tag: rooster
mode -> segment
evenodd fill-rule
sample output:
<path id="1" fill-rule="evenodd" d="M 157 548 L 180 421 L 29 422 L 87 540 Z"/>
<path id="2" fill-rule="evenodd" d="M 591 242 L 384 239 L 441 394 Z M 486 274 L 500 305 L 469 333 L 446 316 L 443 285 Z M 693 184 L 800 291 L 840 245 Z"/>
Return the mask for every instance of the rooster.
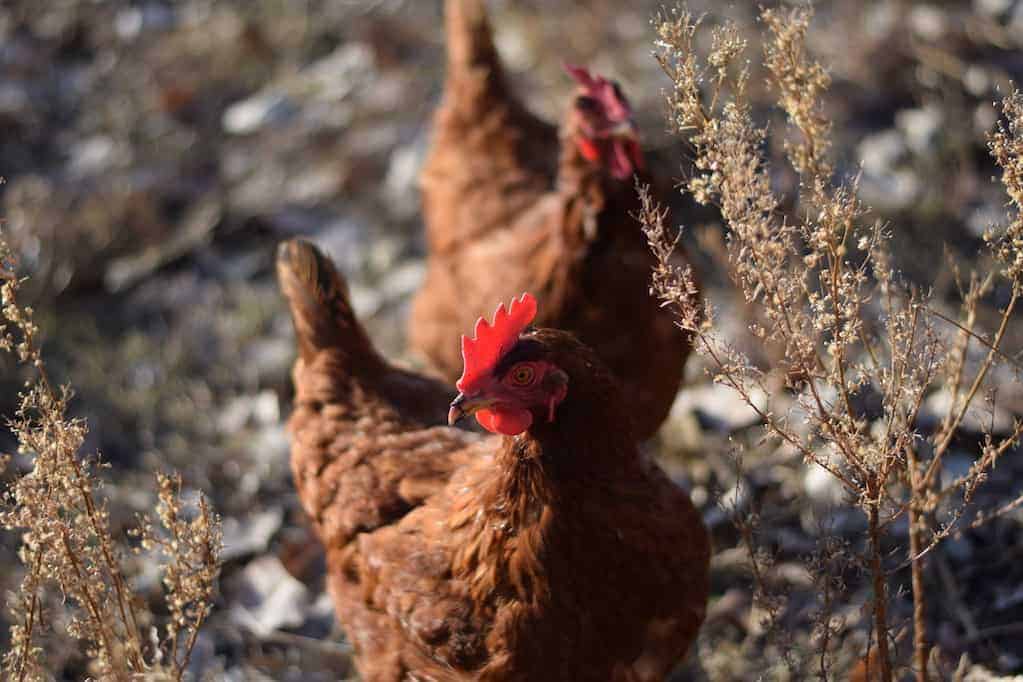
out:
<path id="1" fill-rule="evenodd" d="M 571 331 L 594 350 L 621 382 L 637 439 L 649 438 L 665 419 L 681 382 L 691 341 L 648 293 L 653 261 L 635 215 L 640 207 L 634 182 L 649 183 L 630 105 L 618 84 L 578 66 L 566 67 L 578 86 L 560 130 L 531 115 L 511 94 L 496 52 L 481 0 L 446 0 L 447 70 L 444 99 L 434 118 L 432 147 L 421 174 L 428 253 L 426 280 L 414 299 L 408 335 L 412 348 L 451 381 L 459 374 L 462 359 L 454 339 L 497 300 L 506 300 L 522 290 L 535 292 L 545 303 L 538 323 Z"/>
<path id="2" fill-rule="evenodd" d="M 328 589 L 354 649 L 357 667 L 367 682 L 410 680 L 545 680 L 554 681 L 661 680 L 687 652 L 703 619 L 708 591 L 709 537 L 689 497 L 638 451 L 619 384 L 595 353 L 568 332 L 530 327 L 537 314 L 537 301 L 527 294 L 498 309 L 493 321 L 479 320 L 472 338 L 463 337 L 464 368 L 454 400 L 444 387 L 391 366 L 371 347 L 349 304 L 344 283 L 331 262 L 306 242 L 292 241 L 280 246 L 276 268 L 291 310 L 300 352 L 293 373 L 296 395 L 289 427 L 292 438 L 292 467 L 299 497 L 327 551 Z M 450 424 L 471 415 L 490 433 L 480 434 L 434 422 L 442 401 Z"/>

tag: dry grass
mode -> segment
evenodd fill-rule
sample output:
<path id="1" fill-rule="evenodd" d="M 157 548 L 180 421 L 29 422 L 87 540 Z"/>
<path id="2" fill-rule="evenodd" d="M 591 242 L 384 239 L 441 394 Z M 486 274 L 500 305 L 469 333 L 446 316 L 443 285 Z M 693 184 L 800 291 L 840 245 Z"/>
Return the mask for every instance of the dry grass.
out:
<path id="1" fill-rule="evenodd" d="M 821 586 L 817 633 L 818 657 L 788 664 L 797 680 L 809 675 L 831 679 L 829 653 L 843 632 L 860 626 L 869 629 L 875 677 L 889 682 L 910 668 L 919 682 L 936 674 L 925 628 L 924 565 L 933 546 L 966 524 L 980 524 L 1013 506 L 963 519 L 965 506 L 999 460 L 1017 444 L 1023 428 L 1018 422 L 1003 439 L 988 435 L 970 472 L 943 486 L 937 475 L 968 410 L 993 394 L 992 369 L 1009 361 L 1001 345 L 1023 289 L 1023 94 L 1015 92 L 1002 102 L 1003 121 L 990 137 L 990 150 L 1003 171 L 1002 181 L 1012 201 L 1009 226 L 987 236 L 995 268 L 970 278 L 957 319 L 934 310 L 927 296 L 904 287 L 890 265 L 887 228 L 864 219 L 866 211 L 857 198 L 856 180 L 836 180 L 830 155 L 830 127 L 820 108 L 830 82 L 826 71 L 807 51 L 805 41 L 812 17 L 807 10 L 763 11 L 760 18 L 765 30 L 763 62 L 789 126 L 782 139 L 790 165 L 799 174 L 798 218 L 785 217 L 764 154 L 769 131 L 755 122 L 747 90 L 750 74 L 744 39 L 731 23 L 712 27 L 681 7 L 657 17 L 657 59 L 672 82 L 667 98 L 670 128 L 692 146 L 696 172 L 682 187 L 700 203 L 717 205 L 726 228 L 728 273 L 757 318 L 748 331 L 763 344 L 778 347 L 774 366 L 758 366 L 715 330 L 713 309 L 697 315 L 690 272 L 674 267 L 671 258 L 676 239 L 664 223 L 664 213 L 643 189 L 645 230 L 660 264 L 654 275 L 654 292 L 677 311 L 680 326 L 693 335 L 697 349 L 709 359 L 715 381 L 734 389 L 761 418 L 769 436 L 836 478 L 867 520 L 867 538 L 860 554 L 846 547 L 824 547 L 810 567 Z M 837 593 L 835 559 L 844 557 L 862 567 L 874 586 L 864 623 L 836 623 L 829 614 Z M 911 568 L 914 606 L 912 662 L 896 654 L 897 631 L 888 614 L 890 573 L 907 564 Z M 1010 295 L 994 331 L 977 328 L 977 304 L 995 285 L 1007 288 Z M 925 438 L 917 428 L 925 398 L 938 389 L 952 396 L 940 426 Z M 797 395 L 797 409 L 782 413 L 753 399 L 755 393 L 778 397 L 782 392 Z M 857 405 L 870 392 L 880 396 L 884 418 L 873 423 Z M 712 50 L 705 63 L 698 62 L 694 42 L 700 31 L 711 31 Z M 907 537 L 892 537 L 895 520 L 909 518 Z M 980 345 L 983 359 L 975 366 L 967 362 L 968 352 Z M 767 615 L 776 615 L 782 605 L 774 598 L 765 601 Z M 894 561 L 883 547 L 896 543 L 902 557 Z M 758 559 L 750 542 L 754 576 Z"/>
<path id="2" fill-rule="evenodd" d="M 18 304 L 19 281 L 7 243 L 0 238 L 0 270 L 3 318 L 0 322 L 0 348 L 12 353 L 30 373 L 10 427 L 18 442 L 17 457 L 5 457 L 0 464 L 16 462 L 21 470 L 0 501 L 0 526 L 21 536 L 19 557 L 26 569 L 19 591 L 7 602 L 12 613 L 11 645 L 2 662 L 4 678 L 17 681 L 49 679 L 45 642 L 61 619 L 66 621 L 65 634 L 79 642 L 88 661 L 88 674 L 96 679 L 127 680 L 143 675 L 152 679 L 183 679 L 199 629 L 211 611 L 222 545 L 220 520 L 201 496 L 191 510 L 181 501 L 181 479 L 175 475 L 157 475 L 158 502 L 154 518 L 143 517 L 132 534 L 137 539 L 133 547 L 112 532 L 101 479 L 97 474 L 104 465 L 98 457 L 80 455 L 87 431 L 84 421 L 67 416 L 71 387 L 56 387 L 50 382 L 40 351 L 31 309 Z M 128 552 L 158 552 L 165 595 L 166 617 L 156 618 L 136 595 L 123 567 Z M 68 618 L 58 618 L 53 611 L 66 612 Z"/>

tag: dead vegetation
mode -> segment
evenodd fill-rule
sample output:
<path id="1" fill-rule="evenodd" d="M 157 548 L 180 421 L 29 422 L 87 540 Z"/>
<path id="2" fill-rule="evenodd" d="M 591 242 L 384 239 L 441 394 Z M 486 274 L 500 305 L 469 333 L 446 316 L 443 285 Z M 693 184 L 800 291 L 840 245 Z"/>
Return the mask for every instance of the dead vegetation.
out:
<path id="1" fill-rule="evenodd" d="M 16 415 L 9 425 L 18 442 L 18 454 L 0 459 L 0 464 L 17 464 L 18 472 L 0 500 L 0 526 L 22 538 L 18 556 L 26 569 L 19 591 L 8 602 L 12 620 L 10 647 L 2 660 L 4 680 L 49 680 L 52 668 L 47 663 L 47 642 L 60 635 L 78 640 L 87 660 L 88 676 L 100 680 L 155 679 L 182 680 L 199 630 L 210 613 L 219 569 L 222 543 L 220 521 L 202 495 L 191 505 L 181 498 L 181 478 L 175 474 L 157 474 L 158 504 L 152 516 L 140 518 L 131 543 L 113 533 L 98 471 L 105 465 L 97 455 L 83 456 L 81 452 L 88 428 L 84 420 L 69 417 L 70 386 L 56 387 L 50 382 L 41 353 L 31 309 L 18 301 L 20 281 L 6 243 L 0 237 L 0 270 L 3 320 L 0 324 L 0 348 L 12 354 L 29 373 Z M 137 596 L 125 568 L 127 555 L 141 552 L 156 554 L 165 593 L 165 615 L 155 616 Z"/>
<path id="2" fill-rule="evenodd" d="M 765 30 L 763 63 L 788 126 L 781 139 L 789 162 L 799 177 L 797 209 L 787 214 L 774 187 L 764 148 L 772 132 L 755 121 L 748 90 L 751 70 L 741 30 L 728 22 L 714 26 L 680 7 L 657 16 L 657 58 L 672 84 L 667 96 L 669 127 L 691 145 L 696 173 L 681 186 L 700 203 L 718 206 L 726 227 L 728 274 L 755 315 L 747 331 L 762 344 L 777 348 L 772 366 L 758 364 L 717 330 L 712 307 L 697 316 L 690 272 L 671 263 L 676 238 L 643 187 L 643 224 L 660 264 L 654 275 L 654 292 L 677 311 L 679 324 L 694 337 L 696 350 L 708 358 L 714 381 L 732 388 L 763 422 L 767 438 L 834 477 L 866 519 L 864 543 L 857 548 L 837 545 L 826 535 L 819 539 L 819 560 L 808 565 L 821 587 L 815 617 L 815 651 L 785 660 L 794 679 L 836 677 L 829 658 L 840 641 L 856 630 L 868 632 L 863 658 L 870 663 L 869 679 L 898 680 L 910 669 L 918 681 L 944 678 L 937 668 L 945 664 L 927 636 L 925 612 L 930 601 L 923 585 L 929 555 L 937 544 L 967 526 L 974 527 L 1012 509 L 1020 500 L 996 509 L 963 513 L 998 461 L 1018 443 L 1023 427 L 1017 420 L 1002 438 L 986 433 L 979 455 L 967 472 L 949 481 L 939 479 L 942 463 L 968 412 L 997 399 L 996 366 L 1017 367 L 1002 345 L 1023 288 L 1023 96 L 1016 90 L 1002 101 L 1002 120 L 988 138 L 991 153 L 1003 171 L 1002 182 L 1011 200 L 1008 225 L 986 235 L 994 265 L 990 271 L 973 273 L 961 287 L 961 308 L 955 317 L 939 312 L 926 293 L 906 286 L 892 266 L 888 240 L 894 227 L 865 219 L 866 210 L 857 197 L 857 179 L 836 177 L 830 154 L 830 126 L 821 109 L 829 84 L 828 71 L 809 54 L 805 42 L 812 15 L 806 10 L 764 10 L 759 18 Z M 871 584 L 871 597 L 860 621 L 833 619 L 831 604 L 848 596 L 835 590 L 845 563 L 860 568 Z M 905 565 L 912 569 L 912 623 L 897 623 L 890 617 L 891 575 Z M 992 329 L 984 329 L 977 323 L 977 305 L 998 286 L 1010 292 Z M 750 560 L 767 620 L 779 618 L 787 604 L 763 586 L 757 563 L 763 560 L 750 542 Z M 949 395 L 941 423 L 926 433 L 919 424 L 922 404 L 936 390 Z M 700 61 L 694 40 L 703 31 L 711 32 L 711 52 Z M 862 404 L 870 396 L 878 396 L 883 417 L 868 419 Z M 904 631 L 912 631 L 912 657 L 899 654 Z M 790 410 L 777 407 L 781 394 L 798 396 Z M 909 519 L 902 536 L 893 537 L 903 516 Z M 979 362 L 967 361 L 979 346 Z"/>

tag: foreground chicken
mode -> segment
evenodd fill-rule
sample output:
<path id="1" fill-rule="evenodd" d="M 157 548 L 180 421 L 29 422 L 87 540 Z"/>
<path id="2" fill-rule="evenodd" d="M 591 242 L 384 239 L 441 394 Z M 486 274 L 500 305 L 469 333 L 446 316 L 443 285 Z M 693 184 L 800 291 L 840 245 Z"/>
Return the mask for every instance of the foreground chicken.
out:
<path id="1" fill-rule="evenodd" d="M 566 332 L 530 328 L 537 302 L 527 295 L 498 310 L 493 324 L 480 320 L 473 339 L 463 338 L 464 370 L 447 417 L 450 422 L 472 414 L 493 436 L 444 426 L 430 426 L 446 389 L 389 366 L 370 345 L 347 300 L 345 286 L 331 262 L 306 243 L 293 240 L 278 250 L 278 274 L 294 320 L 300 356 L 294 369 L 295 405 L 289 425 L 292 436 L 292 466 L 299 496 L 327 551 L 329 588 L 364 680 L 531 680 L 557 681 L 660 680 L 686 653 L 704 617 L 708 588 L 708 536 L 690 500 L 657 466 L 638 455 L 618 384 L 594 353 Z"/>
<path id="2" fill-rule="evenodd" d="M 648 182 L 630 107 L 617 84 L 576 67 L 567 68 L 579 86 L 560 131 L 531 115 L 510 93 L 492 39 L 481 0 L 446 0 L 447 72 L 443 103 L 435 115 L 432 146 L 421 177 L 429 256 L 425 282 L 414 300 L 409 332 L 411 346 L 451 380 L 458 376 L 462 361 L 455 338 L 499 300 L 507 300 L 523 290 L 534 292 L 545 302 L 538 323 L 571 331 L 592 348 L 623 384 L 626 407 L 635 419 L 634 430 L 640 440 L 652 435 L 664 420 L 678 390 L 691 343 L 648 292 L 653 261 L 635 215 L 639 208 L 634 176 Z"/>

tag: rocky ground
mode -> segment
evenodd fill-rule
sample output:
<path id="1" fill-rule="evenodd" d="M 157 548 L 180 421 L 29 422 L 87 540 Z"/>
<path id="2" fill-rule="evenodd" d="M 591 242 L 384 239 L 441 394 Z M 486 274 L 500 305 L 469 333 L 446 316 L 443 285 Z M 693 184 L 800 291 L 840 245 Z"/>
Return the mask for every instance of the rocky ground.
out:
<path id="1" fill-rule="evenodd" d="M 322 566 L 291 485 L 283 423 L 289 408 L 293 336 L 271 272 L 275 242 L 296 235 L 310 236 L 334 256 L 352 284 L 354 303 L 381 349 L 400 357 L 408 302 L 424 270 L 416 177 L 442 81 L 443 41 L 439 1 L 369 0 L 102 2 L 8 0 L 0 6 L 0 214 L 27 274 L 53 376 L 76 386 L 75 410 L 90 422 L 89 448 L 103 452 L 115 520 L 123 522 L 150 506 L 153 470 L 177 467 L 190 487 L 208 494 L 224 518 L 227 547 L 216 612 L 200 637 L 192 669 L 225 680 L 329 680 L 355 676 L 322 587 Z M 822 2 L 810 43 L 835 77 L 828 103 L 841 175 L 861 174 L 862 197 L 892 229 L 898 268 L 941 300 L 953 298 L 954 282 L 946 261 L 983 268 L 981 233 L 1005 217 L 1005 199 L 983 140 L 996 118 L 995 101 L 1023 71 L 1023 2 L 1008 0 Z M 812 603 L 819 590 L 806 566 L 821 554 L 822 527 L 854 549 L 862 540 L 862 515 L 846 506 L 832 480 L 761 438 L 761 429 L 728 391 L 709 382 L 698 359 L 658 446 L 666 466 L 690 489 L 715 537 L 714 600 L 695 658 L 678 680 L 788 679 L 780 654 L 813 659 Z M 660 170 L 678 175 L 687 151 L 664 132 L 661 103 L 665 81 L 651 55 L 653 2 L 491 2 L 498 43 L 517 88 L 534 109 L 555 119 L 571 85 L 559 67 L 563 59 L 586 63 L 623 81 Z M 930 614 L 931 635 L 951 661 L 968 654 L 977 681 L 987 673 L 1023 675 L 1023 513 L 951 540 L 933 553 L 926 578 L 937 597 Z M 742 345 L 744 317 L 715 256 L 722 230 L 712 217 L 693 213 L 687 236 L 725 330 Z M 759 515 L 758 545 L 773 558 L 768 587 L 790 597 L 778 632 L 765 632 L 752 588 L 746 551 L 732 521 L 733 511 Z M 998 468 L 976 504 L 999 504 L 1019 494 L 1023 460 L 1010 457 Z M 851 570 L 839 614 L 862 627 L 867 585 Z M 1007 375 L 996 408 L 996 431 L 1023 412 L 1017 378 Z M 18 579 L 15 538 L 6 533 L 0 546 L 0 588 L 10 590 Z M 726 13 L 755 33 L 752 5 L 693 2 L 691 7 Z M 73 649 L 56 650 L 55 677 L 81 677 L 81 660 Z M 845 670 L 866 630 L 853 626 L 838 648 L 837 670 Z M 947 462 L 948 477 L 969 468 L 977 446 L 967 438 Z M 6 364 L 0 401 L 5 415 L 13 409 L 17 376 Z M 909 600 L 899 598 L 892 620 L 905 623 Z M 748 449 L 740 471 L 733 456 L 737 445 Z M 895 571 L 892 585 L 906 588 L 909 575 Z M 793 178 L 779 171 L 778 188 L 792 188 Z M 1003 302 L 995 292 L 986 315 Z M 1017 351 L 1023 326 L 1010 335 Z"/>

